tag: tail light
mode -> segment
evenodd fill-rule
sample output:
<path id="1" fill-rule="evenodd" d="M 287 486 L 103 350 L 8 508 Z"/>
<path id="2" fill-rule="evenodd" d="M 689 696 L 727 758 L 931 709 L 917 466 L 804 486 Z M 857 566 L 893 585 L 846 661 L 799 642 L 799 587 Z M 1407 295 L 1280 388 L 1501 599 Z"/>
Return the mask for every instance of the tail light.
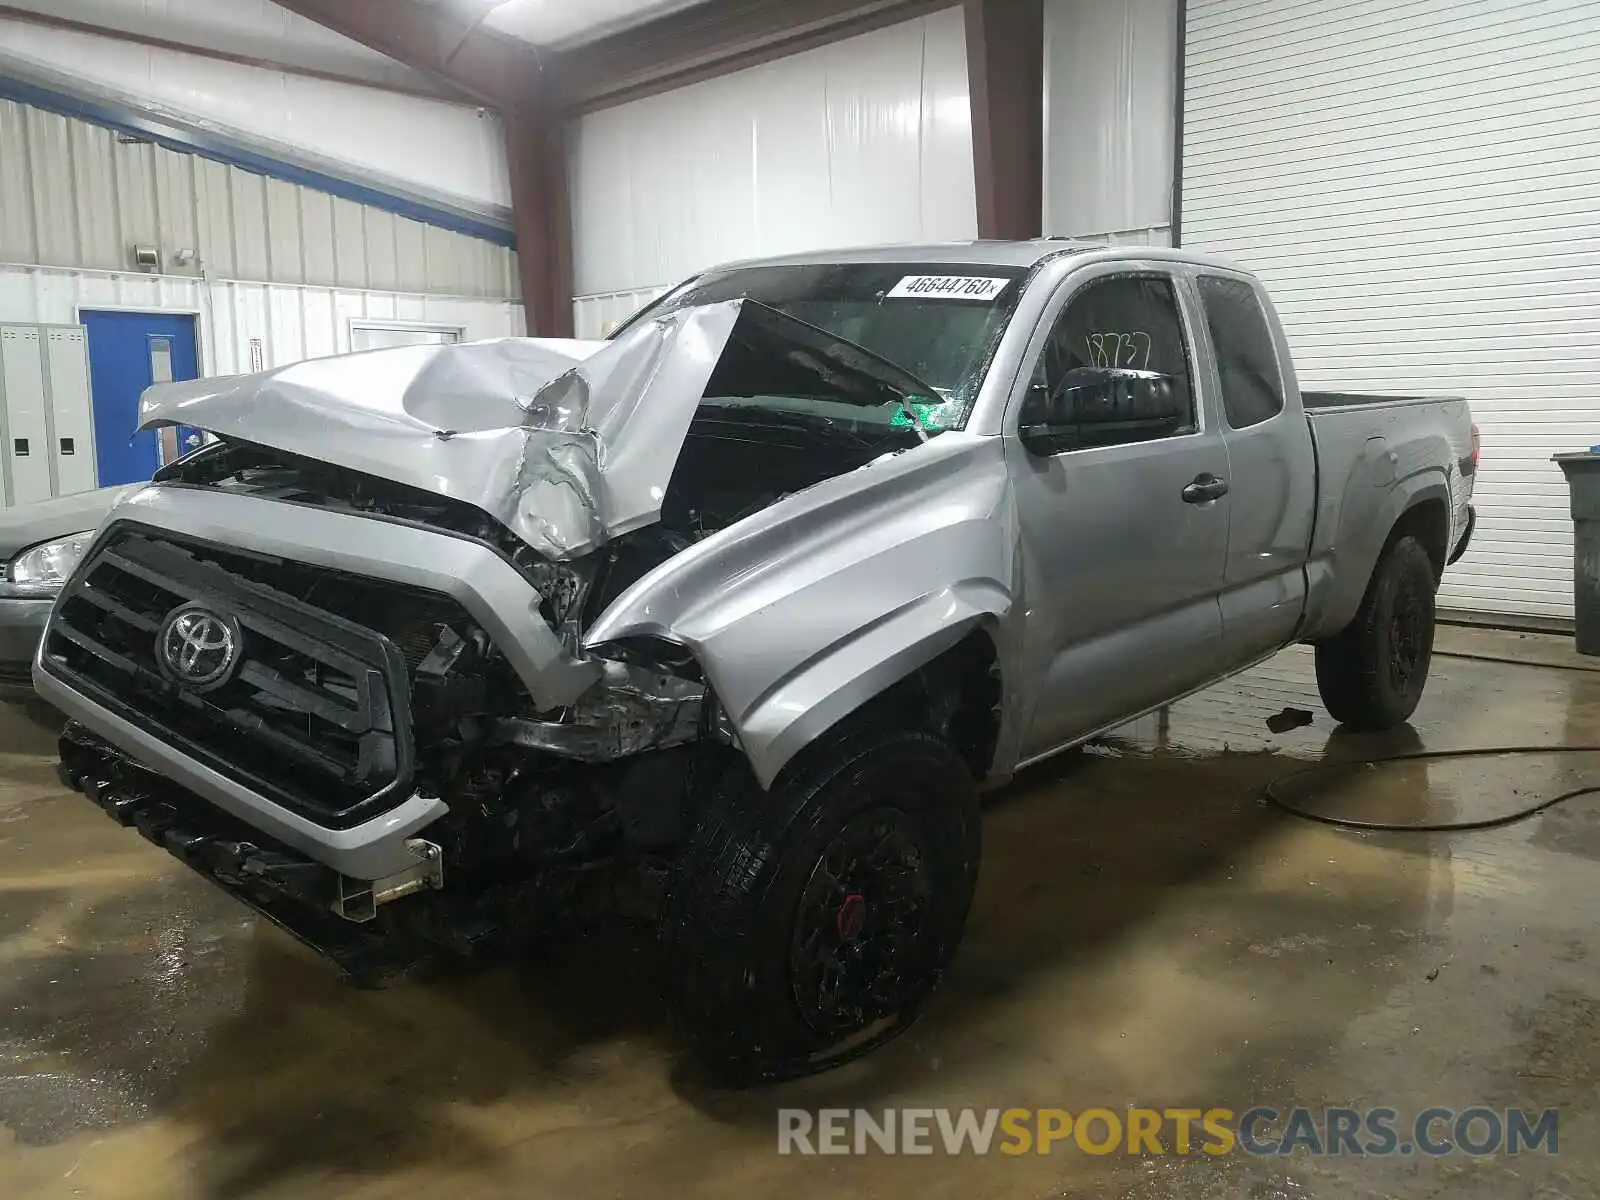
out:
<path id="1" fill-rule="evenodd" d="M 1477 425 L 1472 424 L 1470 434 L 1470 453 L 1466 460 L 1467 470 L 1463 473 L 1474 474 L 1479 464 L 1481 447 L 1480 431 Z"/>

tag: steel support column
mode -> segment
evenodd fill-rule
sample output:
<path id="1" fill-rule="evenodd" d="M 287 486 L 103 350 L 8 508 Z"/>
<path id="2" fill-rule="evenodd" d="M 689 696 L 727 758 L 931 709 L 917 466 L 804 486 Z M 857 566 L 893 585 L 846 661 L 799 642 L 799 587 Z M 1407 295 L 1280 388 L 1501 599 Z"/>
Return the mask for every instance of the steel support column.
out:
<path id="1" fill-rule="evenodd" d="M 566 167 L 565 122 L 559 119 L 543 120 L 508 111 L 503 117 L 523 301 L 528 333 L 533 336 L 570 337 L 573 332 L 573 277 L 571 226 Z"/>
<path id="2" fill-rule="evenodd" d="M 1017 239 L 1037 237 L 1042 233 L 1043 166 L 1043 0 L 964 0 L 979 237 Z"/>

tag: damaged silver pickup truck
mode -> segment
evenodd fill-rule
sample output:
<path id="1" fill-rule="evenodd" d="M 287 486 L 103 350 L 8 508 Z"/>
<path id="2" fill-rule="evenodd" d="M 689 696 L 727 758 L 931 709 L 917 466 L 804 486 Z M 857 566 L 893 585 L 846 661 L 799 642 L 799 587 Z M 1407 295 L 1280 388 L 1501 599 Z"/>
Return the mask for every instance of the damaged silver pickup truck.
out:
<path id="1" fill-rule="evenodd" d="M 1299 642 L 1313 642 L 1324 700 L 1338 721 L 1384 728 L 1407 720 L 1427 680 L 1439 574 L 1467 545 L 1478 443 L 1464 401 L 1302 395 L 1274 310 L 1251 274 L 1197 254 L 1046 241 L 877 249 L 736 265 L 686 281 L 601 343 L 520 339 L 378 351 L 151 389 L 144 422 L 196 426 L 217 437 L 113 510 L 56 603 L 34 668 L 37 690 L 72 718 L 61 743 L 63 780 L 362 978 L 440 947 L 461 951 L 614 906 L 657 923 L 668 996 L 704 1060 L 729 1079 L 773 1078 L 834 1063 L 901 1030 L 953 960 L 978 876 L 980 788 Z"/>

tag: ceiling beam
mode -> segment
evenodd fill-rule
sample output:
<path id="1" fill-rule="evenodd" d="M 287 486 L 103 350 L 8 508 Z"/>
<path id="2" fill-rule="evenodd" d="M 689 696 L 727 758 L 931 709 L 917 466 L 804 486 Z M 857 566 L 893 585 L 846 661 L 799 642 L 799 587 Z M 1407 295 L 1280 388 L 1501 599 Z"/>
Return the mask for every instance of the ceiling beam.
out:
<path id="1" fill-rule="evenodd" d="M 275 0 L 279 5 L 328 27 L 444 84 L 476 102 L 506 112 L 537 113 L 543 108 L 542 63 L 534 47 L 481 25 L 481 14 L 471 16 L 448 4 L 425 5 L 412 0 Z"/>
<path id="2" fill-rule="evenodd" d="M 460 99 L 460 93 L 454 89 L 431 86 L 431 81 L 418 81 L 413 87 L 398 81 L 386 81 L 229 51 L 196 43 L 165 38 L 115 26 L 96 24 L 0 3 L 0 17 L 21 23 L 79 33 L 271 71 L 431 99 Z"/>
<path id="3" fill-rule="evenodd" d="M 478 3 L 467 13 L 458 5 L 424 5 L 412 0 L 275 0 L 280 4 L 442 82 L 500 113 L 504 128 L 520 284 L 527 330 L 531 336 L 570 337 L 573 326 L 572 239 L 562 121 L 551 113 L 542 60 L 535 48 L 482 26 L 482 18 L 490 6 Z"/>
<path id="4" fill-rule="evenodd" d="M 565 113 L 573 114 L 592 111 L 688 85 L 954 6 L 962 0 L 707 0 L 703 3 L 548 56 L 551 87 Z"/>
<path id="5" fill-rule="evenodd" d="M 964 0 L 978 227 L 980 238 L 1027 239 L 1042 235 L 1043 154 L 1043 0 Z"/>

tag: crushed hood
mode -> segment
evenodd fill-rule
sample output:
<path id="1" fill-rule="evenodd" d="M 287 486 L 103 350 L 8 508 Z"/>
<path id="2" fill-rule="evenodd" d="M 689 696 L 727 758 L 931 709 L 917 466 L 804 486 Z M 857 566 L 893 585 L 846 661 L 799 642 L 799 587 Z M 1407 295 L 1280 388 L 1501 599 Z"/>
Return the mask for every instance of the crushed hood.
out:
<path id="1" fill-rule="evenodd" d="M 711 384 L 715 395 L 804 394 L 870 405 L 933 395 L 928 386 L 862 348 L 752 300 L 732 300 L 649 318 L 610 342 L 510 338 L 462 344 L 403 347 L 311 360 L 260 373 L 153 386 L 141 397 L 141 429 L 180 424 L 358 471 L 471 504 L 500 521 L 540 553 L 557 560 L 581 556 L 610 538 L 654 522 L 698 404 Z"/>

